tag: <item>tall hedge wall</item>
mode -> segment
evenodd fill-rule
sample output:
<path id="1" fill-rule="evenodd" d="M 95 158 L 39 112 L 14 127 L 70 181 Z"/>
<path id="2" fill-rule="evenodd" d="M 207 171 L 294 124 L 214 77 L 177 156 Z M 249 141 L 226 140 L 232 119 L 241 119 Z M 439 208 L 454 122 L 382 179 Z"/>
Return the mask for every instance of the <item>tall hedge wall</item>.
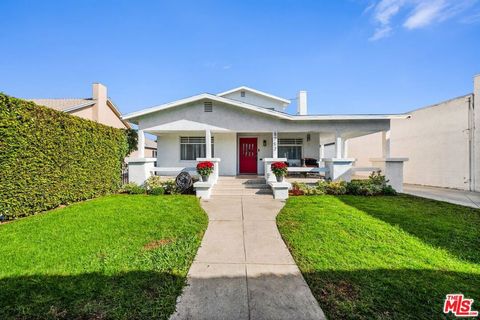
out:
<path id="1" fill-rule="evenodd" d="M 32 214 L 65 204 L 94 197 L 116 191 L 120 183 L 121 171 L 121 164 L 127 152 L 127 138 L 124 130 L 117 129 L 41 106 L 19 99 L 0 94 L 0 214 L 9 219 Z"/>

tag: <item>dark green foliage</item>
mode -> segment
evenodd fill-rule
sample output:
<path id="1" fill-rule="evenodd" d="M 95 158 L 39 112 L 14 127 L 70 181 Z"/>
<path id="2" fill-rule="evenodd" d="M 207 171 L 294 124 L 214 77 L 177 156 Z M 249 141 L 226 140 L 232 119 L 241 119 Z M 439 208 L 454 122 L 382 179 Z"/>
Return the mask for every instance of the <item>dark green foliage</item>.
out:
<path id="1" fill-rule="evenodd" d="M 311 186 L 304 183 L 293 182 L 292 186 L 292 190 L 288 193 L 293 196 L 308 195 L 322 195 L 326 194 L 333 195 L 341 195 L 345 194 L 367 196 L 373 196 L 384 195 L 389 196 L 398 195 L 394 188 L 386 183 L 389 181 L 379 172 L 372 172 L 368 179 L 364 180 L 353 180 L 349 182 L 341 181 L 320 181 L 315 185 Z"/>
<path id="2" fill-rule="evenodd" d="M 387 186 L 383 186 L 382 190 L 382 194 L 388 196 L 393 196 L 397 195 L 397 193 L 395 189 L 390 185 L 385 185 Z"/>
<path id="3" fill-rule="evenodd" d="M 165 189 L 162 187 L 157 187 L 150 189 L 148 192 L 148 194 L 153 195 L 161 195 L 165 194 Z"/>
<path id="4" fill-rule="evenodd" d="M 373 183 L 369 180 L 353 180 L 347 184 L 347 192 L 348 194 L 357 195 L 370 196 L 379 195 L 383 194 L 383 187 L 384 186 Z"/>
<path id="5" fill-rule="evenodd" d="M 121 192 L 123 193 L 132 194 L 145 194 L 146 192 L 146 190 L 142 187 L 133 182 L 125 185 L 121 188 Z"/>
<path id="6" fill-rule="evenodd" d="M 138 132 L 135 130 L 130 128 L 125 130 L 126 132 L 128 147 L 127 154 L 129 154 L 136 150 L 137 150 L 138 144 Z"/>
<path id="7" fill-rule="evenodd" d="M 116 129 L 19 99 L 0 94 L 0 213 L 10 219 L 54 208 L 60 205 L 91 198 L 116 191 L 120 185 L 121 164 L 127 153 L 127 140 L 124 130 Z"/>

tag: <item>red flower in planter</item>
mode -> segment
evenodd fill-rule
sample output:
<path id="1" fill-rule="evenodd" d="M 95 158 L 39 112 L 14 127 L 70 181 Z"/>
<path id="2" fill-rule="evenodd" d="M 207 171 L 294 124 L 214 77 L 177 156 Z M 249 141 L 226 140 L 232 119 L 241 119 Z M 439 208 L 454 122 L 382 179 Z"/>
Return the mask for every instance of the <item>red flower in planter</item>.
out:
<path id="1" fill-rule="evenodd" d="M 213 171 L 214 166 L 213 162 L 207 161 L 202 161 L 204 162 L 199 162 L 196 167 L 198 174 L 200 174 L 202 176 L 209 176 Z"/>
<path id="2" fill-rule="evenodd" d="M 287 173 L 287 165 L 283 162 L 275 162 L 271 164 L 271 169 L 275 176 L 285 176 Z"/>

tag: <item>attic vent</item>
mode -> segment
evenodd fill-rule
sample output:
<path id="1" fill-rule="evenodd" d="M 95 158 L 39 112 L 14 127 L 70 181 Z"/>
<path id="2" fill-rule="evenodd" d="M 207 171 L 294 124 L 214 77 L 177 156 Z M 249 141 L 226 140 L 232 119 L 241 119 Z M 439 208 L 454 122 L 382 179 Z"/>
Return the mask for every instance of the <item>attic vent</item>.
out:
<path id="1" fill-rule="evenodd" d="M 278 139 L 278 144 L 281 145 L 302 145 L 303 143 L 303 139 L 299 138 L 298 139 L 292 138 L 289 138 L 285 139 Z"/>
<path id="2" fill-rule="evenodd" d="M 240 93 L 241 97 L 245 97 L 246 94 L 245 91 L 241 91 Z"/>
<path id="3" fill-rule="evenodd" d="M 204 104 L 204 112 L 212 112 L 213 110 L 213 103 L 210 101 L 205 101 Z"/>

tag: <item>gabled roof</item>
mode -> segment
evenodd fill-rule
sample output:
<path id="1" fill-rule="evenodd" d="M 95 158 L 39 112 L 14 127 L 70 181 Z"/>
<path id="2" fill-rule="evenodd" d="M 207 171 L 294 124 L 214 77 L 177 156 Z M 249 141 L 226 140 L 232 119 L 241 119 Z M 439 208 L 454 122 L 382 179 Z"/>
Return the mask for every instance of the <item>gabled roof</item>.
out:
<path id="1" fill-rule="evenodd" d="M 55 110 L 64 112 L 69 113 L 73 112 L 77 110 L 95 105 L 97 99 L 87 98 L 40 98 L 36 99 L 25 99 L 25 100 L 33 102 L 38 105 L 44 106 Z M 109 99 L 107 99 L 107 105 L 124 124 L 127 128 L 131 128 L 130 124 L 126 121 L 122 119 L 122 115 L 114 103 Z"/>
<path id="2" fill-rule="evenodd" d="M 359 115 L 293 115 L 257 106 L 243 102 L 222 97 L 206 93 L 201 94 L 153 107 L 130 113 L 122 117 L 124 120 L 128 120 L 134 123 L 138 123 L 137 119 L 142 116 L 156 112 L 165 110 L 179 106 L 203 100 L 210 100 L 242 108 L 248 110 L 287 120 L 300 120 L 304 121 L 319 120 L 367 120 L 390 119 L 404 119 L 410 116 L 407 114 L 399 114 L 395 115 L 381 114 Z"/>
<path id="3" fill-rule="evenodd" d="M 286 104 L 290 104 L 291 102 L 290 100 L 275 96 L 265 92 L 261 91 L 245 86 L 241 86 L 224 92 L 219 93 L 216 95 L 222 97 L 231 93 L 237 92 L 240 91 L 246 91 L 254 93 L 283 103 Z"/>
<path id="4" fill-rule="evenodd" d="M 94 105 L 96 101 L 92 99 L 84 98 L 69 98 L 47 99 L 42 98 L 40 99 L 26 99 L 27 101 L 31 101 L 39 105 L 45 106 L 49 108 L 54 109 L 58 111 L 71 112 L 89 106 Z"/>

